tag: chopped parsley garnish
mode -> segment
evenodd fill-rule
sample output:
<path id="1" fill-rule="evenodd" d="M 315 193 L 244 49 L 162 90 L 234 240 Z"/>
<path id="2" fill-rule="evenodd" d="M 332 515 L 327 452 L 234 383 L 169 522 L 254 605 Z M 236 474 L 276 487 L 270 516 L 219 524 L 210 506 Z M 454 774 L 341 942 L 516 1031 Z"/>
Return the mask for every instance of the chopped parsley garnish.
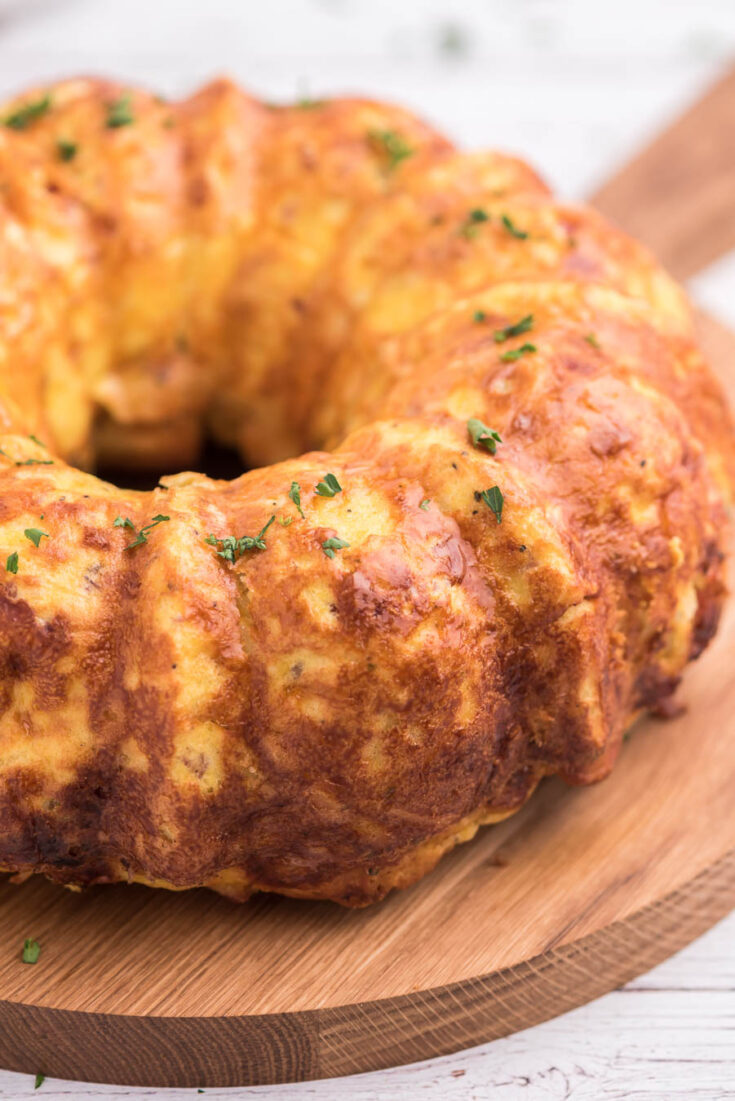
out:
<path id="1" fill-rule="evenodd" d="M 136 538 L 122 549 L 128 550 L 148 542 L 147 536 L 151 529 L 159 524 L 170 520 L 169 516 L 158 514 L 146 525 L 136 532 Z M 114 527 L 128 528 L 135 532 L 136 530 L 132 521 L 126 517 L 117 516 L 113 522 Z"/>
<path id="2" fill-rule="evenodd" d="M 34 435 L 30 434 L 28 437 L 29 439 L 44 449 L 46 449 L 46 445 L 39 439 Z"/>
<path id="3" fill-rule="evenodd" d="M 368 133 L 369 140 L 387 157 L 387 166 L 389 171 L 395 170 L 402 161 L 413 155 L 415 151 L 397 131 L 372 129 Z"/>
<path id="4" fill-rule="evenodd" d="M 45 1075 L 41 1073 L 36 1073 L 35 1080 L 34 1089 L 38 1089 L 42 1085 L 45 1080 Z"/>
<path id="5" fill-rule="evenodd" d="M 349 543 L 337 537 L 332 537 L 322 542 L 321 546 L 326 556 L 331 559 L 334 559 L 336 550 L 340 550 L 349 547 Z"/>
<path id="6" fill-rule="evenodd" d="M 478 208 L 471 210 L 462 224 L 459 231 L 460 235 L 468 239 L 473 239 L 477 234 L 479 225 L 489 221 L 490 217 L 485 210 Z"/>
<path id="7" fill-rule="evenodd" d="M 57 141 L 56 147 L 59 159 L 63 162 L 67 163 L 73 160 L 76 156 L 78 151 L 78 147 L 77 143 L 62 139 Z"/>
<path id="8" fill-rule="evenodd" d="M 135 121 L 131 106 L 131 98 L 130 94 L 124 94 L 117 100 L 108 106 L 106 121 L 106 127 L 109 129 L 117 129 L 131 124 Z"/>
<path id="9" fill-rule="evenodd" d="M 319 495 L 324 497 L 331 498 L 343 490 L 335 475 L 331 473 L 326 473 L 324 480 L 320 481 L 315 488 L 315 492 Z"/>
<path id="10" fill-rule="evenodd" d="M 36 100 L 31 102 L 20 108 L 5 118 L 5 126 L 15 130 L 25 130 L 34 122 L 45 115 L 51 109 L 51 98 L 48 93 Z"/>
<path id="11" fill-rule="evenodd" d="M 476 323 L 481 323 L 485 321 L 487 316 L 484 310 L 479 309 L 474 311 L 473 316 L 473 321 Z"/>
<path id="12" fill-rule="evenodd" d="M 601 346 L 596 335 L 593 333 L 588 333 L 584 338 L 586 342 L 596 349 L 599 350 Z"/>
<path id="13" fill-rule="evenodd" d="M 481 492 L 480 497 L 495 515 L 499 525 L 501 522 L 502 513 L 504 500 L 503 495 L 497 485 Z"/>
<path id="14" fill-rule="evenodd" d="M 503 214 L 501 220 L 504 227 L 510 235 L 519 240 L 524 240 L 528 238 L 529 234 L 525 231 L 519 229 L 507 214 Z"/>
<path id="15" fill-rule="evenodd" d="M 233 564 L 248 550 L 266 550 L 266 545 L 264 536 L 270 526 L 274 523 L 276 518 L 274 513 L 255 537 L 245 536 L 238 538 L 234 536 L 227 536 L 220 538 L 210 535 L 205 540 L 207 544 L 217 547 L 217 555 Z"/>
<path id="16" fill-rule="evenodd" d="M 282 527 L 286 527 L 290 526 L 294 519 L 292 516 L 285 517 L 281 515 L 278 520 Z"/>
<path id="17" fill-rule="evenodd" d="M 298 109 L 305 110 L 309 110 L 318 109 L 325 106 L 326 101 L 323 99 L 317 99 L 306 96 L 298 100 L 295 105 Z"/>
<path id="18" fill-rule="evenodd" d="M 30 458 L 22 461 L 15 461 L 15 466 L 19 467 L 23 466 L 42 465 L 53 465 L 55 460 L 41 460 L 33 458 Z"/>
<path id="19" fill-rule="evenodd" d="M 5 567 L 7 572 L 17 575 L 19 556 L 17 551 L 10 554 L 7 558 Z"/>
<path id="20" fill-rule="evenodd" d="M 533 315 L 527 315 L 515 324 L 502 329 L 494 331 L 494 339 L 496 343 L 501 343 L 507 340 L 524 334 L 533 328 Z"/>
<path id="21" fill-rule="evenodd" d="M 483 422 L 476 418 L 470 418 L 467 422 L 467 430 L 473 445 L 476 447 L 483 447 L 495 456 L 498 443 L 502 443 L 502 440 L 497 431 L 488 428 Z"/>
<path id="22" fill-rule="evenodd" d="M 39 958 L 41 949 L 37 941 L 29 938 L 24 941 L 21 957 L 23 963 L 30 964 L 35 964 Z"/>
<path id="23" fill-rule="evenodd" d="M 429 498 L 425 498 L 419 503 L 419 508 L 425 511 L 428 510 L 429 506 L 431 502 Z"/>
<path id="24" fill-rule="evenodd" d="M 49 534 L 38 529 L 34 528 L 24 529 L 24 535 L 33 543 L 35 547 L 39 546 L 40 542 L 43 537 L 49 538 Z"/>
<path id="25" fill-rule="evenodd" d="M 305 516 L 301 505 L 300 492 L 300 486 L 298 482 L 292 481 L 291 486 L 288 492 L 288 496 L 295 505 L 301 517 L 305 519 Z"/>
<path id="26" fill-rule="evenodd" d="M 518 348 L 509 350 L 500 356 L 501 361 L 506 362 L 514 362 L 521 358 L 522 356 L 535 353 L 537 349 L 535 345 L 531 343 L 525 343 Z"/>

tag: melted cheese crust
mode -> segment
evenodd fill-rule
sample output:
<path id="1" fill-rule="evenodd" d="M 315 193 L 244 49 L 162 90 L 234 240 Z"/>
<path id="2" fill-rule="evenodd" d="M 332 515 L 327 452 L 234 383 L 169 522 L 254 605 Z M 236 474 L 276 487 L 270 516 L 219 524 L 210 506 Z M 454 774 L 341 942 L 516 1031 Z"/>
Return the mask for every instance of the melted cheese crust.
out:
<path id="1" fill-rule="evenodd" d="M 399 108 L 356 99 L 270 108 L 221 80 L 178 105 L 107 81 L 74 80 L 26 94 L 4 115 L 51 97 L 25 127 L 0 129 L 0 562 L 18 563 L 0 575 L 0 865 L 22 876 L 37 871 L 69 886 L 124 880 L 177 889 L 204 885 L 241 900 L 257 889 L 362 906 L 424 875 L 449 847 L 518 809 L 545 774 L 587 784 L 610 772 L 626 728 L 643 709 L 664 707 L 687 664 L 712 638 L 722 604 L 726 513 L 732 497 L 735 443 L 725 403 L 693 340 L 686 297 L 645 251 L 590 210 L 558 204 L 527 165 L 499 154 L 459 154 L 432 129 Z M 86 473 L 100 460 L 135 467 L 193 464 L 205 435 L 236 447 L 255 468 L 228 484 L 187 472 L 168 477 L 150 494 L 121 490 Z M 208 538 L 256 536 L 274 516 L 259 546 L 223 558 Z M 471 444 L 469 418 L 479 418 L 503 437 L 494 454 Z M 503 491 L 501 523 L 481 495 L 494 485 Z M 315 491 L 328 472 L 343 489 L 330 498 Z M 502 339 L 502 331 L 530 315 L 526 333 Z M 135 547 L 128 545 L 156 516 L 164 516 Z M 110 127 L 111 109 L 131 121 Z"/>

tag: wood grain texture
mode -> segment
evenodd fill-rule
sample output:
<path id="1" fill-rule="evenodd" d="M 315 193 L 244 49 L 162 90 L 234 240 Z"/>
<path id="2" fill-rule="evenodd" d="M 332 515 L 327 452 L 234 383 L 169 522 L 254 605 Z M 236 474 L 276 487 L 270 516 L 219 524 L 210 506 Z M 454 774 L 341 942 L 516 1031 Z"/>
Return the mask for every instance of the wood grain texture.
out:
<path id="1" fill-rule="evenodd" d="M 592 196 L 592 202 L 604 213 L 650 247 L 672 274 L 684 280 L 735 246 L 735 71 L 733 67 L 707 94 Z"/>
<path id="2" fill-rule="evenodd" d="M 644 971 L 698 935 L 735 905 L 735 816 L 731 810 L 735 770 L 735 617 L 731 608 L 717 642 L 687 676 L 682 696 L 689 710 L 671 723 L 640 723 L 613 776 L 595 789 L 572 790 L 549 781 L 521 813 L 452 854 L 431 877 L 373 910 L 350 914 L 327 906 L 266 897 L 240 908 L 200 891 L 178 896 L 121 886 L 72 896 L 42 882 L 0 886 L 0 1064 L 20 1071 L 141 1085 L 218 1086 L 311 1079 L 388 1066 L 449 1052 L 514 1032 L 598 996 Z M 735 389 L 735 340 L 724 328 L 702 317 L 703 341 L 732 394 Z M 21 941 L 29 935 L 42 942 L 42 959 L 33 967 L 20 963 Z"/>

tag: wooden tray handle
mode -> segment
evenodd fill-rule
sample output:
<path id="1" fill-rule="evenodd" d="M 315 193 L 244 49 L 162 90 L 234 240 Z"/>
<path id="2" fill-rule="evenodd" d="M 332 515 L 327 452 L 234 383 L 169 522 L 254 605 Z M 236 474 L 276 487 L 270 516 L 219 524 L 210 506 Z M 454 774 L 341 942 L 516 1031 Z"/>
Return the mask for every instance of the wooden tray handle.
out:
<path id="1" fill-rule="evenodd" d="M 735 66 L 682 116 L 678 117 L 656 140 L 620 170 L 591 197 L 592 204 L 628 232 L 648 245 L 670 272 L 680 279 L 687 279 L 735 246 Z"/>

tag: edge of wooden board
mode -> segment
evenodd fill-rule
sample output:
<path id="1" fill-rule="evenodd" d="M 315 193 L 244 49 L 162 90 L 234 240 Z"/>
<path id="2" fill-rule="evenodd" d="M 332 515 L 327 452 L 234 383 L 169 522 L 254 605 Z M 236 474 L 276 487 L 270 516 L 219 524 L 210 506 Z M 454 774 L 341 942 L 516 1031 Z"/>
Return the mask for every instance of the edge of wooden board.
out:
<path id="1" fill-rule="evenodd" d="M 304 1012 L 234 1017 L 142 1017 L 58 1010 L 5 1001 L 0 1002 L 0 1065 L 12 1071 L 133 1086 L 206 1088 L 272 1084 L 342 1076 L 404 1064 L 461 1050 L 528 1028 L 595 999 L 657 965 L 703 933 L 735 907 L 735 849 L 675 891 L 626 918 L 561 947 L 552 948 L 519 965 L 454 984 L 386 999 Z"/>

